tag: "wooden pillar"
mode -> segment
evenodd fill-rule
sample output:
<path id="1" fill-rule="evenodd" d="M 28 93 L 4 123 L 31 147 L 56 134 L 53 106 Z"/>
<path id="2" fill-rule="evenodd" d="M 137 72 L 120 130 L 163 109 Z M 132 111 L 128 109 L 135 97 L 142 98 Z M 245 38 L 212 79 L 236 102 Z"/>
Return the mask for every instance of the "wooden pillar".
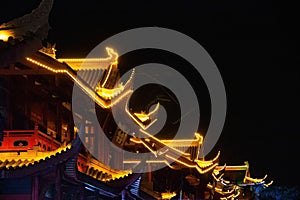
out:
<path id="1" fill-rule="evenodd" d="M 69 127 L 70 140 L 71 142 L 74 138 L 75 140 L 74 129 L 74 125 L 75 127 L 73 117 L 72 112 L 69 117 L 69 125 L 68 129 Z"/>
<path id="2" fill-rule="evenodd" d="M 13 111 L 14 111 L 12 103 L 13 103 L 12 94 L 14 92 L 12 87 L 12 83 L 11 76 L 9 76 L 7 80 L 7 91 L 8 89 L 7 96 L 7 124 L 6 128 L 9 130 L 13 129 L 12 128 L 13 118 L 12 115 L 13 117 Z M 11 69 L 11 66 L 10 67 Z"/>
<path id="3" fill-rule="evenodd" d="M 60 142 L 62 137 L 62 135 L 61 137 L 62 131 L 61 132 L 62 128 L 62 104 L 60 100 L 57 100 L 57 103 L 56 107 L 57 105 L 56 116 L 56 124 L 57 134 L 57 138 Z"/>
<path id="4" fill-rule="evenodd" d="M 37 176 L 33 176 L 32 179 L 32 198 L 30 199 L 35 200 L 39 200 L 39 177 Z"/>
<path id="5" fill-rule="evenodd" d="M 38 131 L 38 126 L 36 123 L 34 126 L 34 138 L 33 145 L 38 145 L 38 138 L 39 138 L 38 134 L 39 130 Z M 39 149 L 41 148 L 40 146 Z"/>
<path id="6" fill-rule="evenodd" d="M 152 164 L 148 163 L 148 182 L 151 183 L 152 181 L 152 172 L 151 165 Z"/>
<path id="7" fill-rule="evenodd" d="M 43 106 L 42 106 L 44 111 L 43 114 L 43 126 L 44 126 L 46 130 L 46 134 L 48 134 L 48 125 L 49 109 L 49 103 L 47 100 L 43 102 Z"/>
<path id="8" fill-rule="evenodd" d="M 57 167 L 56 176 L 55 186 L 56 192 L 56 198 L 54 199 L 59 200 L 63 199 L 62 198 L 61 182 L 61 178 L 62 174 L 60 172 L 60 167 Z"/>
<path id="9" fill-rule="evenodd" d="M 207 184 L 207 180 L 205 180 L 207 177 L 203 175 L 201 175 L 200 178 L 200 184 L 196 186 L 195 187 L 196 194 L 195 195 L 195 199 L 204 200 L 205 198 L 205 192 Z"/>
<path id="10" fill-rule="evenodd" d="M 30 124 L 29 126 L 30 113 L 29 108 L 31 107 L 27 104 L 29 103 L 28 98 L 29 86 L 28 79 L 26 79 L 25 82 L 25 89 L 24 94 L 25 92 L 24 97 L 24 113 L 25 119 L 24 126 L 23 128 L 27 130 L 31 128 L 29 128 Z"/>

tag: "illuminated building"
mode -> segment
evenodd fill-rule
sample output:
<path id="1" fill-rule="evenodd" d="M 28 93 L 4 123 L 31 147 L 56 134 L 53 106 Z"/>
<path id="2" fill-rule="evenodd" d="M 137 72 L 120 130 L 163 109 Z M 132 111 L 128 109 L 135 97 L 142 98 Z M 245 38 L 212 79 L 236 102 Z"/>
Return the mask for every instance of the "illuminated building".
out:
<path id="1" fill-rule="evenodd" d="M 195 199 L 204 199 L 207 195 L 216 198 L 239 198 L 245 188 L 254 184 L 266 186 L 263 179 L 250 179 L 247 166 L 241 167 L 245 172 L 240 183 L 235 179 L 230 179 L 230 172 L 240 170 L 239 166 L 218 166 L 220 151 L 214 158 L 207 160 L 199 157 L 199 152 L 203 139 L 199 133 L 195 133 L 194 139 L 183 139 L 175 140 L 158 138 L 149 133 L 148 129 L 156 120 L 159 103 L 150 113 L 143 110 L 139 112 L 133 112 L 124 108 L 129 117 L 140 127 L 139 131 L 145 138 L 132 137 L 121 131 L 120 126 L 114 123 L 110 108 L 127 100 L 127 96 L 132 93 L 131 86 L 134 80 L 134 69 L 128 80 L 115 86 L 120 76 L 118 68 L 118 53 L 114 50 L 107 47 L 108 58 L 63 58 L 57 59 L 55 46 L 49 45 L 43 48 L 42 39 L 35 31 L 32 35 L 23 35 L 18 31 L 8 29 L 0 31 L 0 79 L 1 83 L 0 94 L 2 98 L 0 104 L 1 123 L 0 156 L 0 199 L 111 199 L 161 199 L 184 198 L 185 194 Z M 119 170 L 124 166 L 136 166 L 140 161 L 127 158 L 110 150 L 110 145 L 104 143 L 105 136 L 115 145 L 135 151 L 148 151 L 160 159 L 149 159 L 145 161 L 149 168 L 149 172 L 144 174 L 134 173 L 130 170 Z M 86 113 L 72 113 L 72 88 L 76 84 L 83 95 L 87 95 L 96 105 L 100 124 L 106 135 L 102 135 Z M 151 173 L 151 167 L 158 164 L 166 164 L 164 168 Z M 102 155 L 101 162 L 91 155 Z M 81 122 L 82 127 L 75 127 L 74 122 Z M 79 135 L 85 142 L 86 146 L 82 145 Z M 86 102 L 82 102 L 83 111 Z M 93 152 L 87 150 L 92 148 Z"/>
<path id="2" fill-rule="evenodd" d="M 206 187 L 211 190 L 211 195 L 216 199 L 220 199 L 224 200 L 231 199 L 256 199 L 259 191 L 269 186 L 272 182 L 265 183 L 266 176 L 260 179 L 250 177 L 249 165 L 248 162 L 245 162 L 244 165 L 232 166 L 220 166 L 216 167 L 213 173 L 213 178 L 211 182 Z"/>
<path id="3" fill-rule="evenodd" d="M 134 174 L 129 170 L 122 171 L 114 169 L 100 162 L 91 156 L 81 143 L 78 134 L 84 134 L 84 138 L 98 151 L 108 156 L 102 160 L 109 160 L 110 150 L 103 144 L 95 141 L 102 141 L 100 136 L 88 120 L 83 120 L 84 124 L 83 132 L 79 131 L 74 125 L 71 109 L 71 90 L 75 80 L 74 76 L 76 72 L 65 63 L 57 60 L 41 51 L 37 51 L 32 55 L 26 57 L 20 61 L 1 68 L 1 80 L 4 86 L 1 90 L 1 96 L 5 98 L 1 103 L 1 114 L 2 118 L 1 125 L 0 158 L 1 184 L 0 199 L 84 199 L 93 198 L 104 199 L 130 195 L 129 190 L 133 188 L 134 183 L 140 180 L 140 174 Z M 112 94 L 109 98 L 101 93 L 90 94 L 92 90 L 82 83 L 78 82 L 84 94 L 94 96 L 103 108 L 102 113 L 103 126 L 110 114 L 105 109 L 111 107 L 110 98 L 121 98 L 129 90 L 124 86 L 120 91 L 110 92 L 111 88 L 104 88 Z M 107 78 L 106 68 L 102 70 L 105 87 L 117 78 Z M 119 160 L 117 154 L 112 162 L 114 166 L 123 161 Z M 82 116 L 78 114 L 74 120 L 82 120 Z"/>
<path id="4" fill-rule="evenodd" d="M 55 54 L 55 46 L 42 47 L 42 39 L 37 35 L 24 35 L 12 28 L 12 30 L 1 31 L 0 62 L 1 99 L 0 110 L 1 115 L 0 146 L 0 199 L 104 199 L 121 197 L 130 198 L 132 189 L 136 189 L 139 185 L 141 174 L 133 174 L 131 170 L 119 170 L 109 167 L 122 163 L 121 157 L 117 155 L 111 155 L 110 151 L 101 141 L 101 136 L 88 119 L 83 117 L 82 113 L 76 113 L 74 118 L 71 111 L 72 88 L 76 83 L 84 95 L 91 97 L 97 104 L 101 113 L 100 123 L 105 127 L 110 118 L 109 109 L 112 105 L 112 99 L 116 103 L 130 92 L 129 86 L 131 79 L 115 88 L 115 84 L 118 79 L 117 55 L 111 48 L 107 49 L 108 57 L 101 59 L 85 59 L 88 64 L 92 63 L 98 68 L 89 67 L 78 72 L 76 63 L 84 61 L 83 59 L 57 60 Z M 95 151 L 103 154 L 102 160 L 112 162 L 110 166 L 104 164 L 94 158 L 81 143 L 78 134 L 84 134 L 82 136 Z M 86 76 L 98 73 L 101 80 L 92 79 L 86 80 Z M 82 131 L 74 125 L 74 120 L 82 121 Z M 14 20 L 0 27 L 7 26 L 18 21 Z M 38 9 L 42 8 L 47 1 L 43 1 Z M 117 127 L 109 126 L 112 131 Z M 115 160 L 110 160 L 111 156 Z"/>

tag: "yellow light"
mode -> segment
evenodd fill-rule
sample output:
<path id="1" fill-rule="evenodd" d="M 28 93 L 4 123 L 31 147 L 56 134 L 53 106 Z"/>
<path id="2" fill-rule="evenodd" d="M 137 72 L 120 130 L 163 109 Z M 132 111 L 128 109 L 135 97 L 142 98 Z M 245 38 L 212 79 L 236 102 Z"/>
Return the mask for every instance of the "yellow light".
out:
<path id="1" fill-rule="evenodd" d="M 252 178 L 247 176 L 244 178 L 248 181 L 255 183 L 263 182 L 267 177 L 267 175 L 265 175 L 262 179 Z"/>
<path id="2" fill-rule="evenodd" d="M 134 114 L 137 118 L 143 122 L 144 122 L 150 119 L 148 115 L 146 113 L 142 112 L 140 113 L 134 113 Z"/>
<path id="3" fill-rule="evenodd" d="M 219 164 L 217 163 L 214 164 L 208 168 L 204 170 L 198 166 L 198 165 L 194 163 L 192 164 L 188 164 L 187 162 L 181 161 L 180 160 L 169 155 L 166 155 L 166 157 L 167 157 L 178 163 L 179 163 L 187 167 L 192 168 L 196 168 L 196 169 L 200 174 L 204 174 L 211 170 L 212 170 Z"/>
<path id="4" fill-rule="evenodd" d="M 111 73 L 113 67 L 112 66 L 111 64 L 109 67 L 108 73 L 107 73 L 104 81 L 102 85 L 102 87 L 104 87 Z"/>
<path id="5" fill-rule="evenodd" d="M 11 166 L 16 167 L 28 166 L 31 164 L 34 164 L 35 162 L 39 162 L 46 159 L 56 155 L 59 153 L 66 151 L 71 148 L 71 144 L 68 144 L 70 145 L 60 147 L 57 149 L 53 151 L 46 152 L 42 152 L 35 150 L 31 150 L 24 152 L 20 152 L 20 154 L 16 154 L 16 152 L 1 152 L 0 155 L 0 161 L 9 161 L 7 162 L 16 161 Z M 11 165 L 8 165 L 4 166 L 8 169 L 10 166 Z M 18 162 L 20 160 L 22 161 L 19 165 Z"/>
<path id="6" fill-rule="evenodd" d="M 203 137 L 198 133 L 195 133 L 195 137 L 197 138 L 193 139 L 185 139 L 169 140 L 161 140 L 161 142 L 162 142 L 169 145 L 176 146 L 180 145 L 184 146 L 185 145 L 190 145 L 188 144 L 193 145 L 193 143 L 196 147 L 197 145 L 202 144 Z M 194 143 L 196 143 L 196 145 L 194 144 Z"/>
<path id="7" fill-rule="evenodd" d="M 158 120 L 156 119 L 151 119 L 151 123 L 147 125 L 145 125 L 142 123 L 145 118 L 149 118 L 150 120 L 150 116 L 154 114 L 154 113 L 158 111 L 159 107 L 159 102 L 156 106 L 155 109 L 148 114 L 143 114 L 137 113 L 131 114 L 131 113 L 128 109 L 128 101 L 126 102 L 125 111 L 131 118 L 138 125 L 144 130 L 146 130 L 153 124 Z M 128 79 L 131 80 L 131 79 L 132 78 Z M 133 73 L 134 75 L 134 70 Z"/>
<path id="8" fill-rule="evenodd" d="M 227 195 L 231 194 L 235 191 L 237 186 L 234 186 L 231 190 L 223 191 L 223 189 L 216 186 L 214 188 L 215 191 L 222 195 Z M 207 187 L 208 189 L 212 189 L 214 187 L 209 183 L 208 182 Z M 220 199 L 224 198 L 223 199 L 225 198 L 226 199 L 229 197 L 223 197 Z"/>
<path id="9" fill-rule="evenodd" d="M 117 65 L 118 63 L 118 53 L 114 51 L 115 50 L 109 47 L 106 47 L 106 52 L 107 50 L 108 57 L 104 58 L 64 58 L 56 59 L 60 62 L 64 62 L 68 64 L 73 70 L 77 71 L 81 69 L 82 69 L 82 64 L 84 63 L 87 64 L 83 66 L 86 67 L 83 69 L 94 69 L 105 68 L 110 65 Z"/>
<path id="10" fill-rule="evenodd" d="M 149 112 L 148 114 L 143 111 L 140 113 L 134 113 L 134 114 L 140 121 L 144 122 L 150 119 L 150 116 L 157 112 L 159 108 L 159 104 L 160 105 L 158 102 L 157 104 L 153 111 Z M 131 114 L 130 116 L 132 116 Z"/>
<path id="11" fill-rule="evenodd" d="M 14 34 L 12 31 L 8 30 L 1 30 L 0 33 L 0 40 L 2 40 L 6 42 L 11 35 L 13 38 Z"/>
<path id="12" fill-rule="evenodd" d="M 117 65 L 118 63 L 118 57 L 119 57 L 117 52 L 115 52 L 112 48 L 106 47 L 107 53 L 108 51 L 109 56 L 111 56 L 112 61 L 113 59 L 112 65 Z"/>
<path id="13" fill-rule="evenodd" d="M 124 86 L 121 84 L 119 84 L 119 86 L 115 88 L 111 89 L 97 87 L 96 90 L 97 94 L 105 99 L 109 100 L 113 98 L 119 94 L 124 90 Z"/>
<path id="14" fill-rule="evenodd" d="M 162 199 L 171 199 L 171 198 L 176 196 L 176 192 L 171 192 L 173 193 L 169 192 L 165 192 L 167 193 L 161 193 Z"/>
<path id="15" fill-rule="evenodd" d="M 213 170 L 213 171 L 212 175 L 215 180 L 219 182 L 220 180 L 221 182 L 221 180 L 224 175 L 225 174 L 221 174 L 219 178 L 216 177 L 215 172 L 216 171 L 218 170 Z"/>
<path id="16" fill-rule="evenodd" d="M 8 36 L 4 34 L 0 34 L 0 40 L 7 41 L 9 36 Z"/>
<path id="17" fill-rule="evenodd" d="M 139 138 L 131 138 L 130 140 L 135 143 L 140 144 L 142 144 L 157 157 L 157 153 L 159 155 L 165 154 L 165 157 L 170 159 L 175 162 L 179 163 L 187 167 L 192 168 L 196 168 L 197 171 L 201 174 L 207 173 L 207 172 L 212 170 L 215 169 L 218 164 L 217 162 L 214 162 L 219 158 L 220 154 L 220 150 L 218 153 L 212 160 L 206 161 L 196 159 L 193 163 L 189 160 L 184 161 L 183 157 L 183 161 L 166 153 L 170 150 L 168 149 L 173 150 L 172 152 L 176 154 L 180 153 L 179 156 L 185 155 L 183 154 L 185 153 L 181 151 L 171 147 L 163 143 L 157 138 L 142 130 L 139 130 L 142 132 L 146 134 L 149 138 L 147 138 L 147 139 L 151 138 L 163 144 L 168 148 L 165 152 L 161 153 L 157 151 L 155 151 L 147 144 L 141 139 Z M 199 133 L 195 133 L 196 138 L 195 141 L 200 142 L 198 141 L 202 141 L 202 137 Z M 167 161 L 163 161 L 163 162 L 167 164 L 168 163 Z M 157 162 L 161 162 L 162 161 L 157 161 Z"/>
<path id="18" fill-rule="evenodd" d="M 190 154 L 177 149 L 172 146 L 176 146 L 174 143 L 178 145 L 185 145 L 184 143 L 192 144 L 190 143 L 195 142 L 202 142 L 202 137 L 199 133 L 195 133 L 196 139 L 189 140 L 189 139 L 170 140 L 161 140 L 155 137 L 149 133 L 141 129 L 140 128 L 140 132 L 145 134 L 147 137 L 151 138 L 156 141 L 172 150 L 180 155 L 189 156 Z"/>
<path id="19" fill-rule="evenodd" d="M 240 171 L 246 171 L 248 169 L 247 165 L 243 165 L 231 166 L 227 166 L 226 164 L 225 169 L 226 170 L 233 171 L 237 170 L 238 171 L 242 170 Z M 218 165 L 217 170 L 221 171 L 222 170 L 224 166 L 219 166 Z"/>
<path id="20" fill-rule="evenodd" d="M 269 187 L 272 183 L 273 185 L 273 179 L 272 181 L 266 184 L 264 184 L 265 187 Z"/>
<path id="21" fill-rule="evenodd" d="M 90 170 L 92 167 L 94 171 L 96 171 L 109 174 L 111 176 L 110 178 L 106 178 L 104 179 L 100 177 L 97 178 L 97 174 L 87 174 L 90 176 L 99 180 L 104 181 L 110 181 L 116 179 L 123 178 L 128 175 L 133 173 L 132 172 L 131 170 L 120 170 L 114 169 L 108 166 L 93 158 L 90 158 L 87 164 L 87 165 Z M 85 173 L 87 172 L 82 171 L 79 169 L 81 172 Z M 80 156 L 82 156 L 81 153 Z"/>
<path id="22" fill-rule="evenodd" d="M 154 154 L 155 157 L 157 157 L 157 151 L 155 151 L 146 143 L 141 139 L 139 138 L 130 138 L 130 141 L 135 142 L 133 143 L 143 144 L 150 152 Z"/>
<path id="23" fill-rule="evenodd" d="M 50 71 L 56 73 L 64 73 L 68 75 L 74 82 L 78 84 L 81 89 L 90 97 L 100 106 L 103 108 L 109 108 L 121 101 L 124 98 L 128 95 L 133 92 L 133 91 L 129 89 L 121 95 L 119 93 L 123 92 L 125 87 L 127 87 L 132 79 L 133 73 L 134 75 L 134 71 L 133 69 L 132 75 L 128 81 L 126 83 L 123 87 L 121 83 L 118 88 L 115 88 L 110 91 L 111 90 L 103 88 L 99 88 L 97 89 L 102 91 L 99 94 L 92 90 L 88 87 L 82 82 L 78 79 L 77 79 L 75 75 L 65 69 L 55 69 L 51 67 L 33 59 L 26 56 L 26 60 L 37 65 Z M 99 96 L 107 100 L 118 96 L 115 101 L 111 102 L 107 102 L 100 98 L 99 97 Z"/>

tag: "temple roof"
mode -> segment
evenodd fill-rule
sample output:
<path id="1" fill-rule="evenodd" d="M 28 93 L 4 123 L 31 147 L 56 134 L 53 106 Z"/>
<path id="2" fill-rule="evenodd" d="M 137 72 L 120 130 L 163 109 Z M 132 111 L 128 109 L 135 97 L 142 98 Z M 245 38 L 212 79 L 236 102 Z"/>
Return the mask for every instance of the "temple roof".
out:
<path id="1" fill-rule="evenodd" d="M 32 174 L 36 172 L 58 164 L 69 159 L 72 156 L 76 155 L 80 147 L 80 139 L 78 138 L 71 143 L 65 146 L 63 146 L 53 151 L 43 152 L 38 151 L 38 149 L 29 150 L 24 152 L 0 152 L 0 174 L 1 174 L 0 178 L 21 177 Z"/>
<path id="2" fill-rule="evenodd" d="M 108 54 L 108 57 L 104 58 L 88 58 L 90 57 L 84 58 L 61 58 L 57 59 L 59 62 L 66 63 L 75 71 L 84 70 L 93 70 L 106 69 L 107 67 L 108 66 L 114 63 L 117 64 L 118 62 L 118 53 L 116 52 L 111 48 L 107 47 L 106 49 Z"/>
<path id="3" fill-rule="evenodd" d="M 78 171 L 87 175 L 97 180 L 106 182 L 125 177 L 133 173 L 131 170 L 127 170 L 123 171 L 114 169 L 100 162 L 92 157 L 88 158 L 78 153 L 81 143 L 81 142 L 78 136 L 73 142 L 67 145 L 63 145 L 55 150 L 53 151 L 39 151 L 39 147 L 36 146 L 31 150 L 15 152 L 4 151 L 0 152 L 0 170 L 6 172 L 10 171 L 14 171 L 22 169 L 28 169 L 32 167 L 42 166 L 46 163 L 53 165 L 60 163 L 68 159 L 77 155 L 84 160 L 85 160 L 84 167 L 80 167 L 77 163 L 76 167 Z"/>
<path id="4" fill-rule="evenodd" d="M 41 152 L 37 150 L 40 147 L 36 146 L 36 149 L 25 151 L 27 152 L 1 152 L 0 155 L 0 169 L 8 169 L 13 168 L 13 169 L 25 167 L 28 167 L 35 164 L 57 156 L 62 153 L 67 152 L 70 148 L 71 150 L 71 145 L 66 145 L 68 146 L 58 148 L 57 150 L 48 152 Z"/>
<path id="5" fill-rule="evenodd" d="M 142 174 L 137 173 L 133 173 L 129 170 L 125 171 L 114 169 L 100 162 L 92 157 L 86 156 L 80 153 L 80 149 L 84 148 L 81 143 L 80 136 L 67 145 L 63 145 L 55 150 L 51 151 L 39 151 L 38 146 L 36 146 L 31 150 L 15 152 L 4 151 L 0 152 L 0 179 L 11 178 L 18 178 L 39 173 L 43 173 L 57 165 L 64 163 L 65 175 L 70 179 L 81 182 L 94 189 L 99 191 L 103 195 L 111 197 L 115 197 L 121 193 L 124 188 L 134 183 Z M 79 164 L 80 159 L 84 161 L 84 165 Z"/>
<path id="6" fill-rule="evenodd" d="M 78 171 L 94 178 L 94 179 L 106 182 L 121 178 L 123 178 L 133 173 L 132 172 L 131 170 L 117 170 L 110 167 L 104 164 L 93 158 L 89 158 L 86 164 L 86 167 L 84 168 L 77 167 Z M 79 157 L 84 156 L 81 154 L 79 154 Z"/>
<path id="7" fill-rule="evenodd" d="M 244 189 L 251 187 L 268 187 L 272 182 L 265 184 L 265 180 L 267 176 L 264 177 L 259 179 L 257 178 L 251 178 L 250 176 L 249 169 L 249 165 L 247 161 L 246 161 L 244 165 L 229 166 L 223 165 L 225 166 L 217 166 L 213 172 L 213 182 L 215 183 L 210 183 L 206 186 L 211 190 L 213 190 L 216 192 L 220 195 L 222 200 L 233 199 L 237 197 L 243 192 L 240 192 Z"/>
<path id="8" fill-rule="evenodd" d="M 93 59 L 87 59 L 87 64 L 83 61 L 79 61 L 84 63 L 78 72 L 72 68 L 72 65 L 70 66 L 63 60 L 60 61 L 44 53 L 38 52 L 34 54 L 25 58 L 25 61 L 21 61 L 26 65 L 35 68 L 39 68 L 38 70 L 45 73 L 49 73 L 64 74 L 69 78 L 85 93 L 91 98 L 100 106 L 103 108 L 109 108 L 120 101 L 118 100 L 123 98 L 132 92 L 129 88 L 130 88 L 130 84 L 134 74 L 134 69 L 132 72 L 131 76 L 125 84 L 121 83 L 113 88 L 105 88 L 103 83 L 100 87 L 99 84 L 100 78 L 103 78 L 105 83 L 112 81 L 114 83 L 116 78 L 113 74 L 109 73 L 110 71 L 109 69 L 107 73 L 104 73 L 104 68 L 100 66 L 97 68 L 84 67 L 89 64 L 90 60 L 95 60 Z M 106 68 L 112 69 L 112 66 L 106 66 Z M 114 98 L 114 102 L 109 101 Z M 107 51 L 110 52 L 110 50 Z"/>
<path id="9" fill-rule="evenodd" d="M 199 147 L 202 142 L 202 137 L 199 133 L 195 133 L 195 139 L 189 140 L 161 140 L 149 134 L 145 131 L 141 130 L 141 132 L 145 133 L 149 138 L 145 139 L 135 138 L 131 138 L 132 142 L 143 145 L 158 158 L 160 158 L 156 160 L 166 163 L 170 168 L 175 169 L 187 168 L 196 169 L 200 174 L 204 174 L 208 172 L 213 170 L 218 164 L 218 160 L 220 152 L 214 158 L 210 160 L 199 159 L 198 157 Z M 197 148 L 191 150 L 191 152 L 183 151 L 179 149 L 182 145 L 188 149 L 189 148 L 188 144 Z M 194 157 L 196 158 L 190 156 L 193 154 L 197 155 Z M 147 162 L 151 163 L 151 160 Z M 175 163 L 172 166 L 171 163 Z"/>

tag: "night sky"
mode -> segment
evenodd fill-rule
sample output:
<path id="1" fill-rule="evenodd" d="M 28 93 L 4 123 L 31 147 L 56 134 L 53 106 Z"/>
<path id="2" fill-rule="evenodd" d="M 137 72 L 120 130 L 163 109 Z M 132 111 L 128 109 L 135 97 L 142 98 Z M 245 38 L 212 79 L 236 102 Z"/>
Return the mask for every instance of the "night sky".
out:
<path id="1" fill-rule="evenodd" d="M 85 1 L 56 0 L 49 19 L 52 28 L 49 32 L 48 41 L 57 45 L 57 57 L 84 57 L 98 44 L 105 39 L 117 33 L 133 28 L 148 26 L 164 27 L 179 31 L 191 37 L 200 43 L 212 57 L 219 69 L 226 87 L 228 106 L 227 116 L 223 132 L 215 148 L 207 157 L 215 155 L 217 151 L 221 149 L 221 163 L 234 164 L 242 164 L 246 159 L 250 164 L 250 168 L 253 177 L 263 177 L 265 173 L 279 185 L 299 185 L 298 179 L 300 178 L 295 164 L 299 157 L 299 140 L 296 139 L 300 132 L 300 109 L 299 102 L 300 80 L 298 47 L 296 43 L 299 39 L 296 29 L 299 24 L 296 17 L 296 7 L 292 5 L 284 5 L 268 1 L 251 0 L 239 1 L 235 0 L 219 1 L 205 1 L 197 4 L 196 1 L 149 1 L 143 0 L 126 2 L 89 0 Z M 11 0 L 1 4 L 0 13 L 0 23 L 23 15 L 38 6 L 40 0 L 24 1 Z"/>

